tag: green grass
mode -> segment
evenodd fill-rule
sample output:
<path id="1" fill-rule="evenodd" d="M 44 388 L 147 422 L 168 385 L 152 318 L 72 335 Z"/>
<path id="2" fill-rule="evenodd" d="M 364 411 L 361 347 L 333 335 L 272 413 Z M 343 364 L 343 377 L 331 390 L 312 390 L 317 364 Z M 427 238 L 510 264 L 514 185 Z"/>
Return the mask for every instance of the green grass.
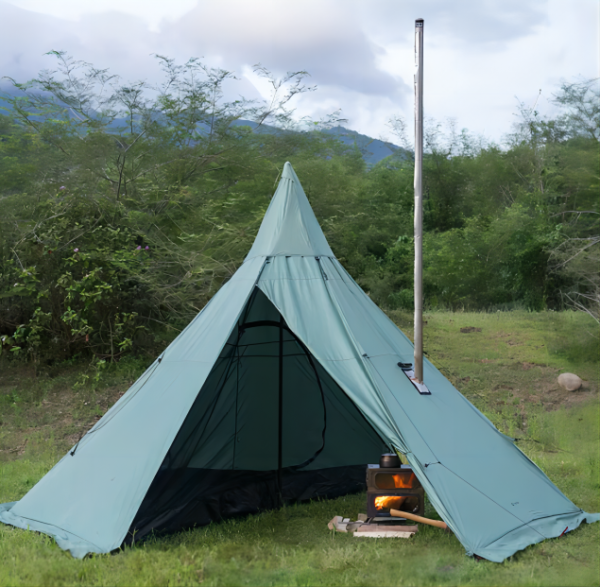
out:
<path id="1" fill-rule="evenodd" d="M 90 557 L 80 562 L 58 548 L 49 537 L 0 524 L 0 586 L 9 585 L 598 585 L 600 581 L 600 524 L 585 525 L 561 538 L 545 541 L 518 553 L 500 565 L 466 557 L 463 546 L 450 534 L 423 525 L 412 539 L 359 539 L 327 530 L 326 524 L 335 514 L 353 518 L 365 510 L 365 494 L 293 506 L 148 541 L 115 554 Z M 598 402 L 598 332 L 585 316 L 572 313 L 533 313 L 520 312 L 489 314 L 435 312 L 426 317 L 426 352 L 447 377 L 503 430 L 518 437 L 520 446 L 570 499 L 588 512 L 600 512 L 600 410 Z M 71 388 L 81 375 L 77 366 L 59 366 L 34 375 L 32 367 L 0 362 L 0 502 L 17 500 L 29 490 L 88 426 L 119 397 L 145 365 L 140 361 L 116 365 L 93 387 Z M 582 390 L 570 393 L 560 389 L 555 378 L 562 371 L 573 371 L 586 380 Z M 393 312 L 392 316 L 410 336 L 410 316 Z M 460 333 L 460 327 L 481 327 L 481 332 Z M 435 515 L 429 503 L 425 515 Z"/>

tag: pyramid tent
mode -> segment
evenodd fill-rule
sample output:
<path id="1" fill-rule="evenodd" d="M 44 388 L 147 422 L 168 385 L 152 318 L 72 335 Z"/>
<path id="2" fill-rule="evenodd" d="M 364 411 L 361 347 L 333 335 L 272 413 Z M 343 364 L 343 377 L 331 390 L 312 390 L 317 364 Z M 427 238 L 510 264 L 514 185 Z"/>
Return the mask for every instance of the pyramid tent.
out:
<path id="1" fill-rule="evenodd" d="M 336 496 L 363 488 L 366 463 L 376 462 L 382 450 L 394 450 L 405 455 L 437 511 L 469 553 L 498 562 L 529 545 L 600 518 L 579 509 L 556 488 L 545 474 L 451 385 L 431 363 L 425 360 L 424 377 L 431 394 L 421 394 L 397 364 L 412 361 L 413 345 L 358 286 L 333 255 L 291 165 L 287 162 L 254 244 L 243 264 L 191 323 L 108 412 L 52 470 L 19 501 L 0 505 L 0 522 L 47 533 L 76 557 L 111 551 L 150 532 L 171 531 L 276 506 L 285 501 Z"/>

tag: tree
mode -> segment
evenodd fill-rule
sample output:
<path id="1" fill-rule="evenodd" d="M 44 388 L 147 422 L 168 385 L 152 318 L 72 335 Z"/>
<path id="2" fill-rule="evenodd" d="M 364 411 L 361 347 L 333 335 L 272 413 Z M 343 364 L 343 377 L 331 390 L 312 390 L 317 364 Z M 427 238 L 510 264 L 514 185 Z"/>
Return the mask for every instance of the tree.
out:
<path id="1" fill-rule="evenodd" d="M 561 292 L 569 306 L 585 312 L 600 323 L 600 203 L 597 196 L 600 191 L 600 162 L 598 156 L 598 149 L 600 142 L 600 78 L 572 83 L 564 83 L 559 93 L 554 96 L 554 102 L 565 109 L 559 121 L 564 131 L 565 145 L 572 168 L 570 180 L 571 186 L 576 185 L 565 196 L 562 210 L 555 215 L 561 217 L 564 239 L 550 252 L 551 269 L 566 280 Z"/>
<path id="2" fill-rule="evenodd" d="M 0 334 L 11 339 L 13 353 L 26 346 L 35 356 L 44 353 L 65 358 L 84 351 L 113 360 L 127 349 L 139 327 L 155 323 L 185 324 L 238 266 L 268 202 L 254 199 L 257 190 L 273 183 L 274 162 L 268 160 L 274 142 L 290 151 L 307 142 L 301 133 L 260 134 L 261 127 L 272 121 L 283 127 L 293 119 L 290 103 L 294 96 L 313 89 L 303 84 L 306 72 L 290 72 L 280 80 L 258 65 L 257 73 L 269 79 L 273 89 L 269 101 L 224 100 L 223 84 L 234 77 L 231 72 L 207 67 L 194 58 L 181 65 L 171 59 L 157 55 L 165 80 L 155 88 L 144 82 L 124 83 L 115 76 L 57 50 L 51 52 L 58 66 L 25 83 L 11 80 L 18 94 L 5 96 L 7 116 L 2 116 L 0 164 L 2 200 L 0 266 Z M 237 123 L 244 116 L 252 125 Z"/>

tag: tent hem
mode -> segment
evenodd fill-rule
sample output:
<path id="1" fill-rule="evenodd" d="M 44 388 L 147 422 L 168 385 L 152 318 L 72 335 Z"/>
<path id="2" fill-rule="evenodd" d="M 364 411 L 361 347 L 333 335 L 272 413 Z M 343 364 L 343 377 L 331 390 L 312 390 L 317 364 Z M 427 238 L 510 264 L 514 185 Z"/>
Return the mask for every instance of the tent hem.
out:
<path id="1" fill-rule="evenodd" d="M 557 538 L 564 534 L 576 529 L 585 521 L 591 523 L 600 521 L 600 513 L 591 514 L 579 509 L 579 512 L 565 513 L 538 518 L 514 529 L 482 548 L 473 548 L 472 553 L 493 562 L 502 562 L 519 551 L 550 538 Z"/>
<path id="2" fill-rule="evenodd" d="M 113 549 L 105 549 L 66 530 L 46 523 L 13 514 L 9 511 L 19 503 L 17 501 L 0 504 L 0 522 L 22 529 L 27 530 L 37 531 L 52 537 L 61 549 L 69 551 L 74 558 L 83 559 L 86 555 L 91 553 L 104 554 L 109 552 Z"/>

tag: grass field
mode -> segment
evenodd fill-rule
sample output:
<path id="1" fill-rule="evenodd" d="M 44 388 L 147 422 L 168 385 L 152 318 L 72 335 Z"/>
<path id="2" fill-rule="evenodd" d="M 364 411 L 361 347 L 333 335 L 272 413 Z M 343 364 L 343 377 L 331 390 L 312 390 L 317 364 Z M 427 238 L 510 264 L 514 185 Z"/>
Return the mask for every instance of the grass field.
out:
<path id="1" fill-rule="evenodd" d="M 566 536 L 537 544 L 498 564 L 468 558 L 455 536 L 423 525 L 412 539 L 361 539 L 328 531 L 326 524 L 335 514 L 354 518 L 365 509 L 365 494 L 298 505 L 152 540 L 111 555 L 94 556 L 81 561 L 60 550 L 49 537 L 0 524 L 0 586 L 17 585 L 598 585 L 600 581 L 600 524 L 585 525 Z M 490 314 L 434 312 L 426 316 L 425 351 L 436 366 L 504 432 L 518 438 L 519 445 L 571 500 L 588 512 L 600 512 L 600 422 L 598 366 L 599 342 L 597 325 L 582 314 L 513 312 Z M 82 370 L 75 364 L 34 369 L 32 365 L 0 362 L 0 503 L 20 499 L 128 387 L 149 361 L 121 362 L 94 384 L 80 385 Z M 568 370 L 585 379 L 583 389 L 568 393 L 557 385 L 556 376 Z M 411 316 L 392 312 L 391 317 L 411 337 Z M 425 515 L 436 515 L 429 504 Z M 465 334 L 459 330 L 468 327 L 475 329 Z"/>

